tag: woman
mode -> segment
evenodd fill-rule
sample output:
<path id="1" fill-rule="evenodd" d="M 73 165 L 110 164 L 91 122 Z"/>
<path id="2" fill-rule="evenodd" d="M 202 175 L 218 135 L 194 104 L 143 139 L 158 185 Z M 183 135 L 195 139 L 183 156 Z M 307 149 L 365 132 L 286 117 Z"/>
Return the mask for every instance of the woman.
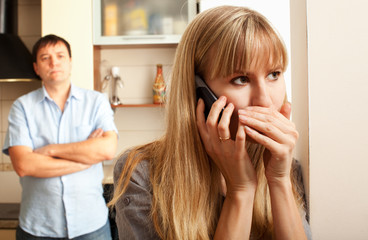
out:
<path id="1" fill-rule="evenodd" d="M 306 222 L 301 189 L 296 182 L 293 169 L 296 165 L 293 161 L 292 154 L 298 135 L 294 125 L 289 119 L 291 110 L 290 104 L 286 102 L 286 94 L 283 73 L 287 66 L 287 56 L 285 47 L 281 39 L 263 16 L 247 8 L 223 6 L 202 12 L 189 24 L 177 48 L 167 106 L 167 130 L 162 138 L 146 145 L 134 148 L 120 157 L 114 169 L 115 193 L 110 205 L 115 205 L 117 213 L 117 221 L 120 239 L 305 239 L 310 230 Z M 199 75 L 219 98 L 212 106 L 207 119 L 204 114 L 205 105 L 202 99 L 196 100 L 195 75 Z"/>

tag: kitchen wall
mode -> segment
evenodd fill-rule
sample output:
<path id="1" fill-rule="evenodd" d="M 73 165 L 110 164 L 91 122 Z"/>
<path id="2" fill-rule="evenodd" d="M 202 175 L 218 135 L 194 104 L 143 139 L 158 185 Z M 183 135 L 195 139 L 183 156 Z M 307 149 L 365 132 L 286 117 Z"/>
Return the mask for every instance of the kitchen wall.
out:
<path id="1" fill-rule="evenodd" d="M 41 5 L 40 0 L 18 0 L 18 34 L 30 51 L 34 43 L 41 35 Z M 3 146 L 5 136 L 7 127 L 7 118 L 12 102 L 20 96 L 41 86 L 41 81 L 35 82 L 13 83 L 0 83 L 0 145 Z M 18 177 L 13 170 L 9 157 L 0 153 L 0 203 L 13 202 L 19 202 L 20 198 L 21 190 Z"/>
<path id="2" fill-rule="evenodd" d="M 299 103 L 293 99 L 293 106 L 302 111 L 294 112 L 293 118 L 299 122 L 298 129 L 302 128 L 301 137 L 303 141 L 298 155 L 306 157 L 304 168 L 307 174 L 306 183 L 310 182 L 310 209 L 312 231 L 315 239 L 366 239 L 368 235 L 366 224 L 368 213 L 367 203 L 368 198 L 366 170 L 368 166 L 365 159 L 368 154 L 367 141 L 368 131 L 367 127 L 368 117 L 366 105 L 368 101 L 366 92 L 368 87 L 364 72 L 367 68 L 368 40 L 367 17 L 365 13 L 368 3 L 364 0 L 351 1 L 347 0 L 336 1 L 300 0 L 291 2 L 292 20 L 292 48 L 298 49 L 298 54 L 292 56 L 294 73 L 293 94 L 303 101 Z M 124 149 L 132 143 L 149 140 L 158 137 L 162 130 L 162 108 L 118 108 L 115 117 L 120 132 L 119 149 Z M 0 123 L 1 145 L 5 134 L 6 118 L 11 103 L 21 91 L 28 91 L 35 87 L 24 84 L 14 85 L 0 84 Z M 137 81 L 135 77 L 145 73 L 148 82 L 155 73 L 155 60 L 143 64 L 135 63 L 135 68 L 130 62 L 107 62 L 107 69 L 114 64 L 119 66 L 124 81 Z M 18 179 L 14 172 L 2 171 L 0 175 L 0 202 L 10 202 L 19 201 L 20 193 Z M 102 49 L 102 63 L 110 58 L 123 56 L 128 59 L 137 57 L 127 49 Z M 152 57 L 151 52 L 160 57 L 161 49 L 149 50 L 150 54 L 139 53 L 141 58 Z M 130 98 L 127 90 L 121 90 L 123 100 L 136 101 Z M 20 5 L 31 7 L 27 3 L 39 2 L 31 0 L 19 0 Z M 9 163 L 9 159 L 1 155 L 1 162 Z M 37 20 L 36 16 L 28 21 L 32 24 Z M 170 66 L 164 62 L 165 68 L 169 70 Z M 130 72 L 129 67 L 136 70 Z M 167 53 L 168 58 L 173 53 Z M 310 170 L 308 179 L 308 166 Z M 2 164 L 0 170 L 4 170 Z"/>
<path id="3" fill-rule="evenodd" d="M 140 104 L 152 104 L 152 88 L 156 73 L 156 64 L 163 64 L 163 75 L 166 82 L 170 83 L 170 76 L 171 68 L 175 52 L 175 45 L 170 46 L 160 46 L 122 47 L 105 47 L 100 50 L 101 60 L 100 66 L 101 80 L 107 75 L 111 74 L 111 67 L 118 67 L 123 84 L 123 88 L 118 87 L 118 95 L 122 104 L 129 104 L 138 105 L 134 107 L 115 108 L 115 122 L 119 132 L 118 153 L 134 145 L 146 143 L 160 136 L 163 132 L 165 124 L 164 115 L 164 107 L 155 107 L 143 105 L 143 108 Z M 102 92 L 106 93 L 111 92 L 111 82 Z"/>
<path id="4" fill-rule="evenodd" d="M 119 96 L 124 104 L 131 104 L 152 103 L 152 86 L 156 73 L 156 64 L 160 63 L 163 64 L 163 73 L 165 80 L 169 81 L 169 76 L 175 51 L 175 45 L 160 47 L 122 48 L 107 48 L 101 49 L 101 76 L 102 80 L 111 70 L 111 66 L 115 66 L 119 67 L 121 77 L 124 83 L 124 87 L 119 90 Z M 119 132 L 119 138 L 116 156 L 131 146 L 146 143 L 158 137 L 163 133 L 164 125 L 164 107 L 130 107 L 128 108 L 118 108 L 114 110 L 115 122 Z M 31 49 L 34 43 L 41 35 L 41 0 L 19 0 L 19 35 L 29 49 Z M 41 82 L 32 82 L 28 83 L 0 83 L 0 145 L 3 146 L 3 144 L 8 124 L 7 119 L 10 108 L 14 100 L 20 96 L 40 87 Z M 21 190 L 18 177 L 12 168 L 10 157 L 0 153 L 0 203 L 13 202 L 20 202 Z M 113 164 L 112 160 L 104 164 Z"/>
<path id="5" fill-rule="evenodd" d="M 356 239 L 367 239 L 368 235 L 367 221 L 368 213 L 368 176 L 367 172 L 368 166 L 367 158 L 368 154 L 368 113 L 367 109 L 368 97 L 368 83 L 366 77 L 368 46 L 368 16 L 366 12 L 368 5 L 367 0 L 337 0 L 307 0 L 308 49 L 309 114 L 310 188 L 311 216 L 311 223 L 315 239 Z"/>

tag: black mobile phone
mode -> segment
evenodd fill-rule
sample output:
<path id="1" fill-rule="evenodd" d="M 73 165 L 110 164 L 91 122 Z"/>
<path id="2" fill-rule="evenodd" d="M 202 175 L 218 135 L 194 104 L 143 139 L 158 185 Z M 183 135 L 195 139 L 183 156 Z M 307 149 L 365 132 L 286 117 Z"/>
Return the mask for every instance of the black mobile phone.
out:
<path id="1" fill-rule="evenodd" d="M 196 75 L 195 78 L 196 88 L 196 92 L 197 100 L 198 102 L 199 98 L 203 99 L 203 100 L 205 104 L 205 114 L 206 120 L 209 113 L 213 103 L 217 100 L 217 97 L 216 96 L 204 81 L 200 76 Z M 219 118 L 220 120 L 222 113 L 221 111 Z"/>

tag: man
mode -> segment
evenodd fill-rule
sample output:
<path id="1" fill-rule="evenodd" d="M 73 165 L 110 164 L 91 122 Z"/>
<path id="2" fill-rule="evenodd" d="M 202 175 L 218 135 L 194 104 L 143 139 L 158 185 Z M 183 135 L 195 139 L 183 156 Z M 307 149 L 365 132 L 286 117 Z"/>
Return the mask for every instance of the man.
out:
<path id="1" fill-rule="evenodd" d="M 117 132 L 113 119 L 113 113 L 107 99 L 100 93 L 79 88 L 73 85 L 70 78 L 72 61 L 69 43 L 62 38 L 54 35 L 48 35 L 41 38 L 33 48 L 34 71 L 40 76 L 44 86 L 19 98 L 12 105 L 9 115 L 9 125 L 3 149 L 4 153 L 10 156 L 14 169 L 19 176 L 22 187 L 22 196 L 17 239 L 36 239 L 40 237 L 70 239 L 111 239 L 108 218 L 108 211 L 103 196 L 102 182 L 103 176 L 102 161 L 112 159 L 115 154 L 117 142 Z"/>

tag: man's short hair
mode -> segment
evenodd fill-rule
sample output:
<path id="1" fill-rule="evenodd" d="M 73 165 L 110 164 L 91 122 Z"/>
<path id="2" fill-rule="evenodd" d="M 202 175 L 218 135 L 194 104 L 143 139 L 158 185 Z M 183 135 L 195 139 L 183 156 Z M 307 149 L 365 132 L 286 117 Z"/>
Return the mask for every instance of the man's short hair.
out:
<path id="1" fill-rule="evenodd" d="M 50 44 L 52 45 L 56 45 L 57 43 L 62 42 L 66 47 L 68 51 L 70 59 L 71 57 L 71 51 L 70 44 L 64 39 L 58 36 L 51 34 L 41 37 L 36 43 L 35 43 L 32 50 L 32 54 L 33 62 L 37 63 L 37 54 L 40 49 Z"/>

